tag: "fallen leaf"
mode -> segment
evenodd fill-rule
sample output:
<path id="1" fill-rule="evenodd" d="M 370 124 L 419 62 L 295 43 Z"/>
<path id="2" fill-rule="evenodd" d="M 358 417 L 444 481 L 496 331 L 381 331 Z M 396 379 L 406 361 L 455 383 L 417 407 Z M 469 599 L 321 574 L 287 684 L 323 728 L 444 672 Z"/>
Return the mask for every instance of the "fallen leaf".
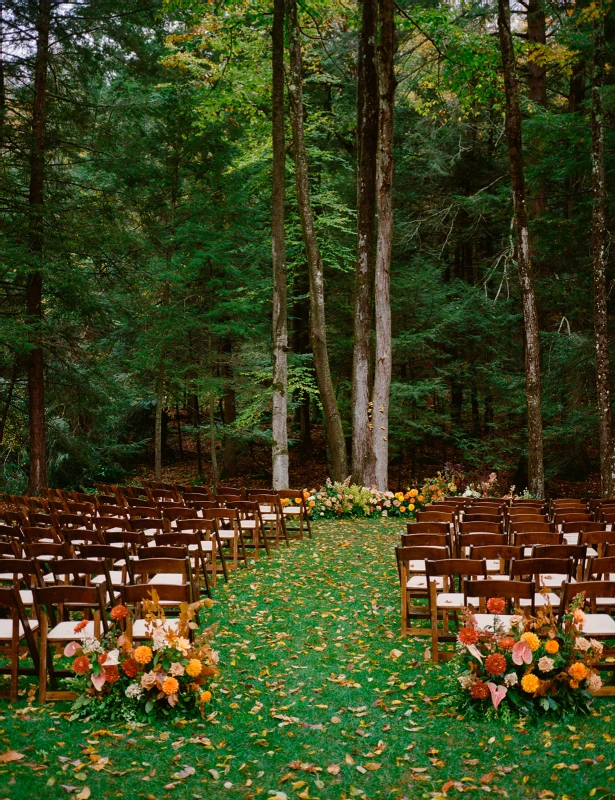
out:
<path id="1" fill-rule="evenodd" d="M 76 796 L 76 800 L 87 800 L 89 799 L 91 795 L 91 790 L 86 785 Z"/>
<path id="2" fill-rule="evenodd" d="M 341 769 L 339 765 L 335 764 L 330 764 L 327 768 L 327 772 L 332 775 L 337 775 L 340 773 Z"/>
<path id="3" fill-rule="evenodd" d="M 0 762 L 4 763 L 15 762 L 21 760 L 26 757 L 22 754 L 14 750 L 9 750 L 4 753 L 0 755 Z"/>

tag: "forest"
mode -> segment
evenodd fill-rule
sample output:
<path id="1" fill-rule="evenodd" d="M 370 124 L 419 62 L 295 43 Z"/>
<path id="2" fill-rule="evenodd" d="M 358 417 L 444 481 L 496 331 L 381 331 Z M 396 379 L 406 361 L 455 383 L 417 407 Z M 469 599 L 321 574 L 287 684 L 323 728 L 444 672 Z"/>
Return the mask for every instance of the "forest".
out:
<path id="1" fill-rule="evenodd" d="M 605 497 L 613 494 L 614 454 L 610 390 L 613 316 L 610 228 L 613 212 L 615 50 L 610 0 L 396 0 L 3 0 L 0 11 L 0 492 L 38 494 L 46 486 L 76 489 L 146 474 L 159 480 L 171 467 L 197 482 L 259 482 L 276 487 L 321 485 L 326 477 L 395 490 L 455 462 L 477 475 L 497 472 L 539 497 L 559 480 L 595 486 Z"/>

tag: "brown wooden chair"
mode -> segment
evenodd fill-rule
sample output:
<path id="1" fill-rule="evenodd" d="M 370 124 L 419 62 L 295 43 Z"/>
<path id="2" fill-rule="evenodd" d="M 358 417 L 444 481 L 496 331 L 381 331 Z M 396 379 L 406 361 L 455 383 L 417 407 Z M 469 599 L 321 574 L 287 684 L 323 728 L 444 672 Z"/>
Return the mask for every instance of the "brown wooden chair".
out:
<path id="1" fill-rule="evenodd" d="M 464 513 L 463 522 L 477 522 L 497 524 L 503 522 L 503 516 L 496 514 L 492 514 L 481 512 L 476 512 L 473 510 L 469 510 Z"/>
<path id="2" fill-rule="evenodd" d="M 395 548 L 401 592 L 401 623 L 402 635 L 425 635 L 429 633 L 429 628 L 409 627 L 409 620 L 414 619 L 431 619 L 428 606 L 415 606 L 412 601 L 416 599 L 423 600 L 428 599 L 429 589 L 426 572 L 426 560 L 439 560 L 451 557 L 449 547 L 417 546 Z M 435 580 L 440 590 L 443 586 L 443 581 L 441 578 Z"/>
<path id="3" fill-rule="evenodd" d="M 591 514 L 588 512 L 570 512 L 566 510 L 560 511 L 556 511 L 553 516 L 553 520 L 556 526 L 557 527 L 566 523 L 583 521 L 584 522 L 588 522 L 592 521 Z"/>
<path id="4" fill-rule="evenodd" d="M 512 544 L 527 547 L 532 547 L 535 545 L 558 545 L 563 543 L 563 534 L 559 533 L 551 532 L 533 531 L 535 532 L 514 532 Z"/>
<path id="5" fill-rule="evenodd" d="M 131 530 L 135 532 L 142 532 L 146 538 L 152 538 L 157 534 L 165 532 L 166 529 L 165 522 L 162 518 L 148 517 L 140 518 L 136 519 L 131 517 L 130 524 Z"/>
<path id="6" fill-rule="evenodd" d="M 76 698 L 76 692 L 57 691 L 57 678 L 61 676 L 69 676 L 73 674 L 70 670 L 55 670 L 50 645 L 56 646 L 87 637 L 100 638 L 102 632 L 107 632 L 107 624 L 102 586 L 56 585 L 42 588 L 35 587 L 33 591 L 40 627 L 39 703 L 43 704 L 48 700 L 70 700 Z M 80 611 L 93 619 L 88 619 L 85 628 L 79 632 L 75 631 L 77 621 L 63 618 L 71 611 Z M 47 690 L 48 677 L 53 690 Z"/>
<path id="7" fill-rule="evenodd" d="M 426 546 L 445 547 L 448 549 L 449 557 L 453 556 L 450 534 L 430 533 L 407 533 L 401 535 L 401 547 L 422 547 Z"/>
<path id="8" fill-rule="evenodd" d="M 204 519 L 212 520 L 215 522 L 219 546 L 225 545 L 229 547 L 233 562 L 233 569 L 238 570 L 239 550 L 241 549 L 243 559 L 246 566 L 248 566 L 247 558 L 241 523 L 237 513 L 234 509 L 227 509 L 214 508 L 203 510 Z"/>
<path id="9" fill-rule="evenodd" d="M 116 596 L 106 560 L 76 558 L 52 561 L 48 565 L 49 571 L 53 578 L 53 585 L 100 586 L 107 593 L 102 595 L 106 605 L 116 605 Z"/>
<path id="10" fill-rule="evenodd" d="M 180 607 L 182 603 L 190 604 L 191 600 L 191 590 L 189 584 L 169 585 L 160 584 L 153 587 L 147 583 L 124 585 L 121 590 L 121 602 L 129 611 L 126 621 L 126 636 L 130 641 L 150 639 L 151 627 L 148 632 L 148 624 L 143 615 L 143 601 L 152 599 L 152 588 L 154 588 L 160 603 L 165 609 L 165 617 L 168 610 Z M 179 618 L 166 617 L 165 628 L 174 632 L 178 631 Z"/>
<path id="11" fill-rule="evenodd" d="M 459 525 L 459 532 L 462 534 L 482 533 L 503 534 L 503 524 L 501 521 L 495 523 L 479 521 L 469 522 L 461 521 Z"/>
<path id="12" fill-rule="evenodd" d="M 143 582 L 139 577 L 140 573 L 135 564 L 145 561 L 153 567 L 165 562 L 173 567 L 166 571 L 158 569 L 153 572 L 149 584 L 155 586 L 159 584 L 171 585 L 180 584 L 188 581 L 191 586 L 191 592 L 194 602 L 200 598 L 200 563 L 198 559 L 193 559 L 187 547 L 183 545 L 179 546 L 159 545 L 151 543 L 146 547 L 139 548 L 137 552 L 137 561 L 133 563 L 133 572 L 136 583 Z M 183 569 L 176 568 L 179 561 Z"/>
<path id="13" fill-rule="evenodd" d="M 555 532 L 555 526 L 553 522 L 543 523 L 527 523 L 511 522 L 509 525 L 509 533 L 512 538 L 515 533 L 538 532 Z"/>
<path id="14" fill-rule="evenodd" d="M 126 507 L 113 504 L 102 503 L 97 506 L 98 517 L 102 517 L 117 518 L 127 520 L 128 518 L 128 512 Z M 96 524 L 96 519 L 94 519 L 94 524 Z"/>
<path id="15" fill-rule="evenodd" d="M 9 646 L 10 665 L 1 667 L 0 673 L 10 675 L 10 687 L 8 695 L 10 703 L 16 703 L 18 698 L 18 681 L 19 673 L 33 675 L 39 674 L 39 654 L 34 635 L 39 627 L 38 619 L 28 619 L 18 591 L 12 586 L 5 588 L 0 588 L 0 609 L 4 610 L 7 618 L 0 619 L 0 645 Z M 34 668 L 24 668 L 20 661 L 20 645 L 25 640 Z M 7 692 L 3 692 L 5 697 Z"/>
<path id="16" fill-rule="evenodd" d="M 162 512 L 162 517 L 165 523 L 165 529 L 167 533 L 169 533 L 176 529 L 176 522 L 180 519 L 192 519 L 195 515 L 194 509 L 183 506 L 180 507 L 176 505 L 171 506 L 171 504 L 167 504 L 167 506 L 161 506 Z"/>
<path id="17" fill-rule="evenodd" d="M 211 519 L 193 518 L 193 519 L 177 520 L 177 531 L 180 533 L 197 533 L 201 540 L 201 548 L 206 557 L 209 557 L 211 561 L 212 585 L 216 586 L 218 570 L 218 554 L 220 557 L 220 570 L 224 576 L 225 582 L 228 582 L 228 573 L 226 563 L 226 559 L 219 536 L 216 519 Z"/>
<path id="18" fill-rule="evenodd" d="M 474 546 L 501 545 L 505 545 L 509 542 L 505 533 L 460 533 L 457 539 L 457 558 L 466 558 L 469 554 L 469 547 Z"/>
<path id="19" fill-rule="evenodd" d="M 511 561 L 509 576 L 511 581 L 520 580 L 533 580 L 537 591 L 534 600 L 534 606 L 541 606 L 549 603 L 555 611 L 559 605 L 559 597 L 556 592 L 561 590 L 562 586 L 573 578 L 573 573 L 575 565 L 573 558 L 547 557 L 531 557 Z M 520 602 L 520 607 L 526 607 L 532 604 L 527 600 L 523 598 Z"/>
<path id="20" fill-rule="evenodd" d="M 282 511 L 284 516 L 287 535 L 291 538 L 303 539 L 303 535 L 304 529 L 310 538 L 312 538 L 310 519 L 308 508 L 303 492 L 294 490 L 278 490 L 277 493 L 281 501 L 290 500 L 289 505 L 283 505 Z M 290 520 L 294 522 L 294 525 L 289 525 Z"/>
<path id="21" fill-rule="evenodd" d="M 185 532 L 174 531 L 155 536 L 156 548 L 172 547 L 175 548 L 183 548 L 191 561 L 193 580 L 195 583 L 199 581 L 199 576 L 202 575 L 207 596 L 211 598 L 212 594 L 209 579 L 207 558 L 202 546 L 201 536 L 199 532 Z"/>
<path id="22" fill-rule="evenodd" d="M 498 544 L 494 545 L 470 545 L 469 559 L 473 560 L 485 558 L 488 576 L 497 576 L 498 579 L 507 579 L 510 571 L 510 564 L 513 559 L 521 560 L 524 556 L 524 548 L 520 546 L 516 546 L 505 544 L 503 545 Z"/>
<path id="23" fill-rule="evenodd" d="M 607 557 L 595 557 L 588 560 L 586 571 L 584 578 L 585 581 L 615 581 L 615 554 Z M 615 609 L 615 601 L 609 597 L 596 597 L 596 606 L 602 611 L 607 611 L 612 614 Z"/>
<path id="24" fill-rule="evenodd" d="M 21 531 L 21 535 L 23 543 L 34 543 L 38 542 L 47 543 L 60 543 L 63 541 L 55 528 L 22 526 Z"/>
<path id="25" fill-rule="evenodd" d="M 615 532 L 611 530 L 603 530 L 587 531 L 583 530 L 580 534 L 579 539 L 579 543 L 595 550 L 599 558 L 605 556 L 607 547 L 611 543 L 615 544 Z"/>
<path id="26" fill-rule="evenodd" d="M 260 555 L 260 547 L 264 548 L 268 557 L 270 555 L 269 544 L 266 534 L 265 526 L 261 514 L 260 506 L 257 501 L 243 500 L 227 500 L 226 507 L 237 511 L 244 539 L 244 543 L 246 547 L 251 547 L 254 553 L 255 558 L 258 559 Z"/>
<path id="27" fill-rule="evenodd" d="M 433 534 L 450 535 L 451 530 L 451 526 L 449 522 L 408 522 L 406 528 L 407 534 Z"/>
<path id="28" fill-rule="evenodd" d="M 290 545 L 286 527 L 286 523 L 280 498 L 277 493 L 267 493 L 258 489 L 256 493 L 249 491 L 249 500 L 259 503 L 260 508 L 261 518 L 265 527 L 265 534 L 270 542 L 274 542 L 274 546 L 278 546 L 280 541 L 280 537 L 284 537 L 287 547 Z"/>
<path id="29" fill-rule="evenodd" d="M 582 580 L 585 570 L 587 555 L 587 547 L 584 545 L 570 545 L 564 542 L 558 545 L 534 545 L 532 554 L 532 558 L 573 559 L 573 570 L 571 576 L 577 580 Z"/>
<path id="30" fill-rule="evenodd" d="M 111 544 L 82 544 L 78 546 L 79 557 L 90 560 L 104 560 L 107 564 L 108 573 L 106 578 L 117 592 L 123 584 L 135 581 L 132 571 L 132 561 L 126 547 L 118 547 Z M 92 578 L 92 585 L 104 583 L 102 576 Z"/>
<path id="31" fill-rule="evenodd" d="M 535 584 L 533 580 L 529 581 L 493 579 L 486 580 L 476 579 L 466 579 L 464 587 L 464 592 L 466 605 L 470 605 L 479 610 L 474 616 L 476 627 L 480 630 L 494 630 L 496 615 L 502 629 L 506 630 L 510 627 L 512 613 L 521 606 L 521 601 L 529 601 L 528 606 L 531 614 L 535 615 Z M 500 598 L 506 601 L 506 614 L 497 615 L 485 613 L 486 601 L 490 598 Z M 469 601 L 474 598 L 479 600 L 477 606 Z"/>

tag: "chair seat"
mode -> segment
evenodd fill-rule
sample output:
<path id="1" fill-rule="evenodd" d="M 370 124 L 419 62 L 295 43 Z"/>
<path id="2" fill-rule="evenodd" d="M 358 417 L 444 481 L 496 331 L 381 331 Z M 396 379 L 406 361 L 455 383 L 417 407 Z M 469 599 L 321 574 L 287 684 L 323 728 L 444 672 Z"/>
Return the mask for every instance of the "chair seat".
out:
<path id="1" fill-rule="evenodd" d="M 263 521 L 272 522 L 277 521 L 278 518 L 277 514 L 273 513 L 267 513 L 265 512 L 261 514 Z"/>
<path id="2" fill-rule="evenodd" d="M 183 585 L 187 582 L 183 574 L 175 573 L 161 573 L 153 576 L 148 583 L 151 585 Z"/>
<path id="3" fill-rule="evenodd" d="M 563 583 L 568 579 L 566 575 L 562 574 L 541 574 L 539 577 L 541 585 L 548 588 L 553 588 L 560 589 Z M 570 578 L 570 583 L 574 583 L 576 582 L 574 578 Z"/>
<path id="4" fill-rule="evenodd" d="M 212 540 L 202 540 L 201 543 L 201 548 L 203 552 L 212 552 L 214 548 L 214 544 Z"/>
<path id="5" fill-rule="evenodd" d="M 539 593 L 535 593 L 535 606 L 545 606 L 548 602 L 555 609 L 559 608 L 560 599 L 555 593 L 549 593 L 546 595 Z M 528 607 L 532 604 L 530 600 L 521 598 L 519 602 L 520 607 Z"/>
<path id="6" fill-rule="evenodd" d="M 427 583 L 427 576 L 423 575 L 417 575 L 410 578 L 407 582 L 406 587 L 409 589 L 422 589 L 426 590 L 428 588 Z M 437 590 L 442 590 L 444 585 L 442 577 L 436 577 L 431 579 L 436 583 Z"/>
<path id="7" fill-rule="evenodd" d="M 146 620 L 140 619 L 133 622 L 133 639 L 144 639 L 149 638 L 146 632 Z M 179 620 L 175 619 L 166 619 L 166 625 L 174 631 L 178 631 Z"/>
<path id="8" fill-rule="evenodd" d="M 438 608 L 447 608 L 457 610 L 463 609 L 466 605 L 463 593 L 446 593 L 444 592 L 437 595 L 436 602 Z M 473 605 L 477 606 L 479 602 L 478 598 L 469 597 L 467 601 Z"/>
<path id="9" fill-rule="evenodd" d="M 13 623 L 12 619 L 0 619 L 0 641 L 11 641 L 13 633 Z M 37 620 L 28 619 L 27 623 L 32 631 L 36 631 L 39 624 Z M 19 624 L 19 639 L 21 639 L 25 636 L 24 628 L 21 622 Z"/>
<path id="10" fill-rule="evenodd" d="M 30 590 L 20 590 L 19 592 L 21 600 L 24 606 L 32 606 L 34 601 L 33 600 L 33 592 Z"/>
<path id="11" fill-rule="evenodd" d="M 600 598 L 596 598 L 596 603 L 598 606 L 609 607 L 615 607 L 615 598 L 611 597 L 604 597 Z M 609 579 L 613 581 L 613 578 Z"/>
<path id="12" fill-rule="evenodd" d="M 219 530 L 219 537 L 222 539 L 227 540 L 231 540 L 235 538 L 236 538 L 237 533 L 233 530 L 221 529 L 223 530 Z"/>
<path id="13" fill-rule="evenodd" d="M 123 572 L 120 570 L 110 570 L 109 575 L 110 579 L 113 585 L 121 585 L 123 581 Z M 106 580 L 105 574 L 99 575 L 92 578 L 91 583 L 94 585 L 99 585 L 103 584 Z"/>
<path id="14" fill-rule="evenodd" d="M 255 520 L 245 519 L 247 520 L 241 520 L 241 525 L 242 529 L 254 529 L 258 526 Z"/>
<path id="15" fill-rule="evenodd" d="M 83 630 L 77 633 L 75 631 L 75 627 L 79 621 L 71 620 L 73 621 L 65 621 L 61 622 L 51 629 L 48 634 L 49 641 L 71 641 L 76 639 L 94 636 L 94 622 L 90 619 Z"/>
<path id="16" fill-rule="evenodd" d="M 476 627 L 481 630 L 494 630 L 494 623 L 496 615 L 492 614 L 476 614 L 474 618 L 475 618 Z M 498 622 L 500 629 L 508 631 L 510 628 L 512 616 L 510 615 L 497 615 Z"/>
<path id="17" fill-rule="evenodd" d="M 297 516 L 301 515 L 302 511 L 300 507 L 288 506 L 283 509 L 283 513 L 287 515 L 293 515 Z"/>
<path id="18" fill-rule="evenodd" d="M 586 614 L 582 627 L 583 634 L 586 636 L 600 637 L 601 636 L 615 636 L 615 620 L 608 614 L 598 614 Z M 614 598 L 609 598 L 612 602 Z"/>

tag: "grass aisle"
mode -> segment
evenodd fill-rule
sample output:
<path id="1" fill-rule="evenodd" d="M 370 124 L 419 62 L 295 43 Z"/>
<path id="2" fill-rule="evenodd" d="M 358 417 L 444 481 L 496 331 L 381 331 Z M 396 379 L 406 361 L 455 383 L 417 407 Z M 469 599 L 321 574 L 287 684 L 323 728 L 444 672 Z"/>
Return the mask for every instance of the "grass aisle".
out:
<path id="1" fill-rule="evenodd" d="M 0 723 L 2 744 L 24 756 L 20 761 L 0 764 L 0 798 L 149 798 L 300 798 L 416 798 L 499 795 L 511 798 L 613 798 L 615 787 L 615 709 L 607 701 L 596 705 L 595 716 L 565 724 L 505 727 L 500 724 L 458 719 L 442 705 L 448 668 L 423 662 L 424 643 L 399 637 L 398 587 L 393 549 L 400 523 L 385 521 L 374 524 L 347 522 L 317 525 L 315 540 L 296 544 L 232 578 L 228 588 L 219 584 L 212 616 L 221 624 L 214 645 L 220 652 L 221 675 L 209 710 L 213 720 L 132 728 L 69 722 L 60 714 L 67 706 L 28 707 L 24 698 L 16 713 L 4 704 Z M 402 650 L 402 657 L 390 656 L 393 649 Z"/>

